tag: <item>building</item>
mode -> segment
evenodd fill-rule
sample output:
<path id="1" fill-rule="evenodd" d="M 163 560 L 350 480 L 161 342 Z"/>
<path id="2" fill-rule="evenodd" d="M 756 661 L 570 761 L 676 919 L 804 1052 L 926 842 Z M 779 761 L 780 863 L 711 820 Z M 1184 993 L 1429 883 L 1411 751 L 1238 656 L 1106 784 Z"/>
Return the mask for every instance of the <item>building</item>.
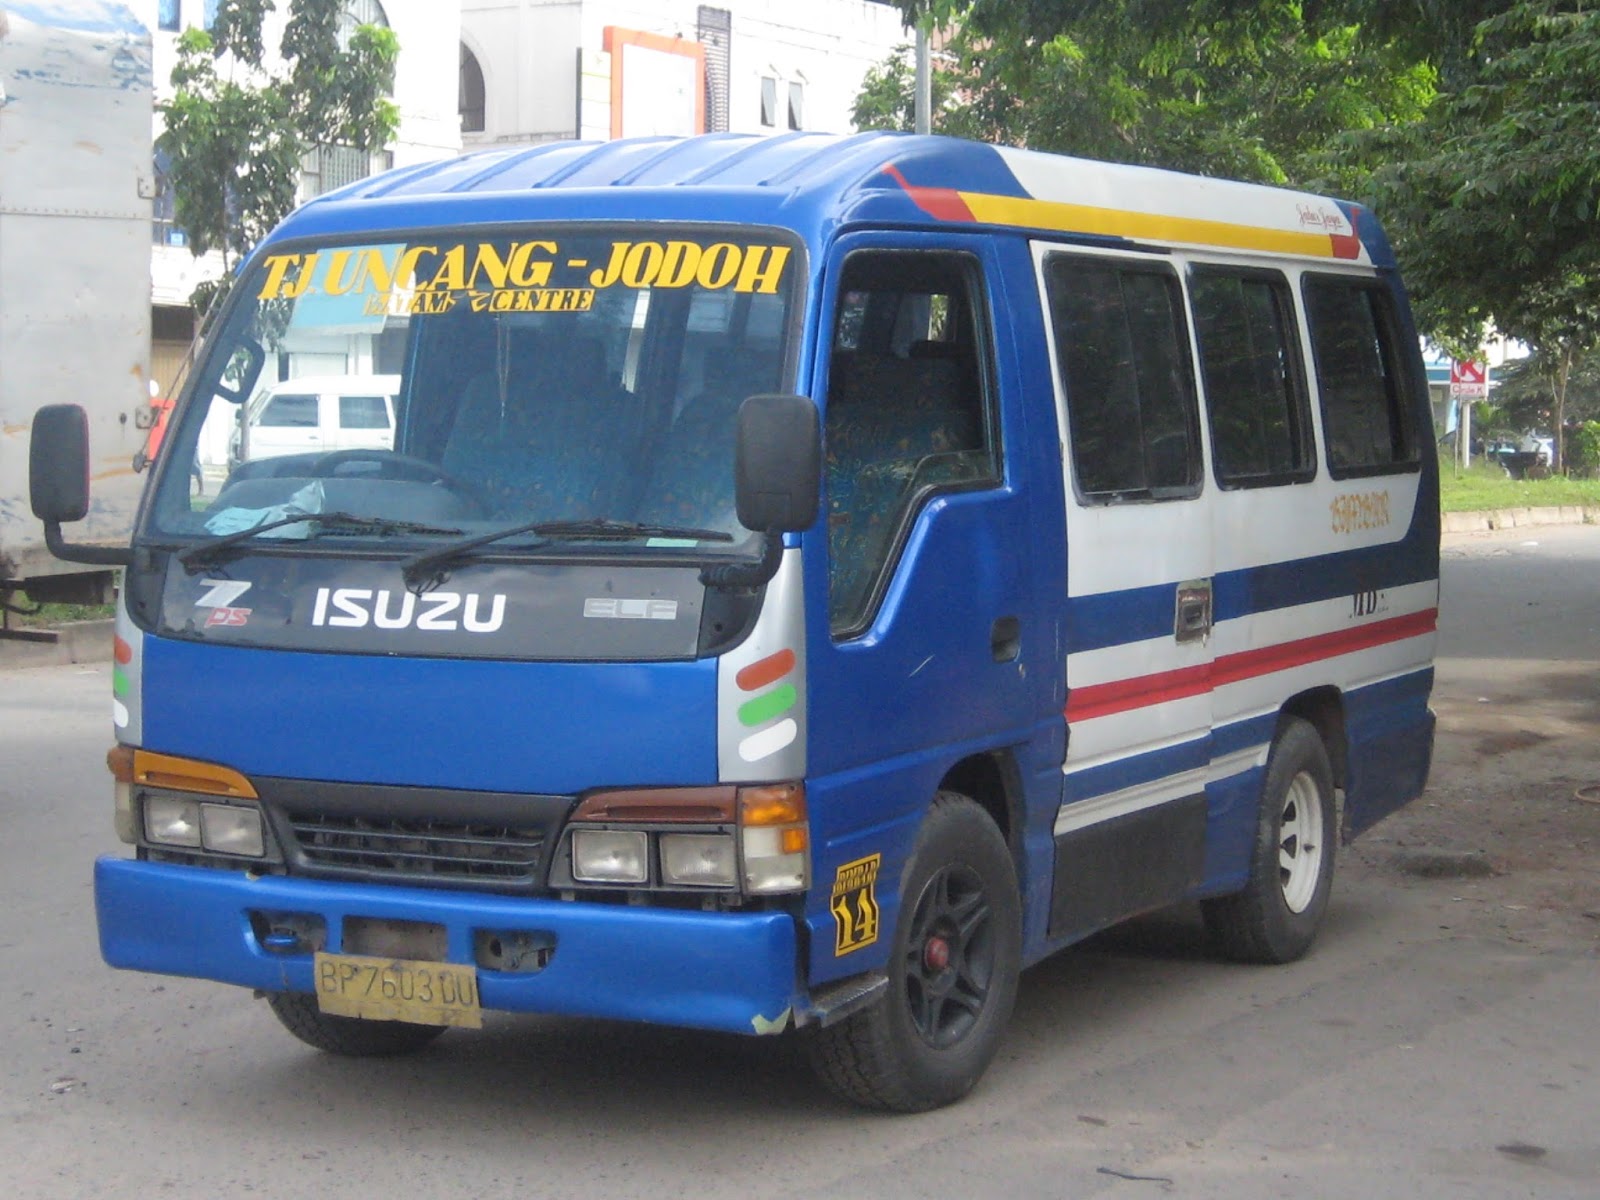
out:
<path id="1" fill-rule="evenodd" d="M 460 64 L 462 141 L 466 148 L 503 143 L 721 131 L 779 133 L 791 130 L 850 132 L 852 108 L 867 71 L 911 39 L 895 6 L 865 0 L 724 0 L 720 6 L 681 0 L 461 0 Z"/>
<path id="2" fill-rule="evenodd" d="M 307 156 L 302 184 L 303 199 L 393 165 L 407 165 L 455 154 L 460 146 L 456 64 L 460 22 L 460 0 L 345 0 L 345 27 L 363 23 L 386 25 L 395 31 L 400 47 L 393 98 L 401 111 L 397 139 L 383 152 L 371 157 L 342 146 L 320 146 Z M 172 195 L 162 184 L 160 155 L 156 159 L 151 282 L 152 314 L 151 379 L 168 395 L 193 339 L 195 318 L 188 301 L 197 284 L 221 274 L 221 255 L 196 258 L 188 248 L 183 231 L 175 225 Z M 177 40 L 184 28 L 211 26 L 219 0 L 124 0 L 152 35 L 157 104 L 171 96 L 170 76 L 178 57 Z M 289 0 L 279 0 L 276 11 L 267 17 L 266 44 L 275 49 L 288 16 Z M 156 132 L 161 131 L 160 113 L 155 114 Z"/>

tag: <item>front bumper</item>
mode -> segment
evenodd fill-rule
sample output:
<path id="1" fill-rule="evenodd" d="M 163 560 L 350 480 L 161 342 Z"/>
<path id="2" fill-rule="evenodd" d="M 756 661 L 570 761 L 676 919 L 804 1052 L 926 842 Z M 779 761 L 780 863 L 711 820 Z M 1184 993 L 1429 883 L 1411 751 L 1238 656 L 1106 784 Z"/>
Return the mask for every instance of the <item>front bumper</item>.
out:
<path id="1" fill-rule="evenodd" d="M 94 870 L 101 955 L 114 967 L 213 980 L 269 991 L 314 991 L 311 954 L 281 954 L 263 948 L 252 929 L 251 912 L 315 914 L 327 923 L 327 951 L 341 951 L 343 919 L 350 917 L 433 922 L 446 928 L 449 961 L 471 965 L 477 930 L 536 930 L 554 936 L 556 946 L 546 966 L 533 973 L 478 969 L 480 998 L 486 1009 L 628 1020 L 750 1034 L 778 1032 L 789 1026 L 803 999 L 797 973 L 798 945 L 794 919 L 778 911 L 748 914 L 693 912 L 325 881 L 101 857 Z"/>

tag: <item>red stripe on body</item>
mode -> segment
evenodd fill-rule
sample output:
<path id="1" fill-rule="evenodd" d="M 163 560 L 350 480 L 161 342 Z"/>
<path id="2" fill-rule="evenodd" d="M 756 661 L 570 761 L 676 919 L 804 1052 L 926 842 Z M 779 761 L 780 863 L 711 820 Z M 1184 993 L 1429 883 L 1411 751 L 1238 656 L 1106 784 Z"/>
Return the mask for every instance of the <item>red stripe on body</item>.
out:
<path id="1" fill-rule="evenodd" d="M 899 170 L 893 164 L 885 164 L 883 170 L 901 186 L 915 204 L 936 219 L 949 221 L 974 222 L 976 218 L 960 194 L 955 189 L 922 187 L 910 184 Z"/>
<path id="2" fill-rule="evenodd" d="M 1415 613 L 1271 646 L 1224 656 L 1209 664 L 1071 689 L 1064 713 L 1069 721 L 1093 719 L 1204 694 L 1218 687 L 1434 632 L 1437 621 L 1436 607 Z"/>

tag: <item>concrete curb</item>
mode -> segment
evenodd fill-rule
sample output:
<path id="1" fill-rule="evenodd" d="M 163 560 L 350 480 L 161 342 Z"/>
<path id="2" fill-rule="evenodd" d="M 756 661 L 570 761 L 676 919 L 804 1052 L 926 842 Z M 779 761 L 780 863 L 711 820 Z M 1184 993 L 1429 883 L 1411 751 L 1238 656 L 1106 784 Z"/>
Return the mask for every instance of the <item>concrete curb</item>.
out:
<path id="1" fill-rule="evenodd" d="M 1600 524 L 1600 505 L 1520 508 L 1469 512 L 1442 513 L 1442 533 L 1481 533 L 1518 528 L 1561 525 Z"/>
<path id="2" fill-rule="evenodd" d="M 53 643 L 0 639 L 0 669 L 14 669 L 86 663 L 97 664 L 110 662 L 112 656 L 114 621 L 110 619 L 68 623 L 55 628 L 59 639 Z"/>

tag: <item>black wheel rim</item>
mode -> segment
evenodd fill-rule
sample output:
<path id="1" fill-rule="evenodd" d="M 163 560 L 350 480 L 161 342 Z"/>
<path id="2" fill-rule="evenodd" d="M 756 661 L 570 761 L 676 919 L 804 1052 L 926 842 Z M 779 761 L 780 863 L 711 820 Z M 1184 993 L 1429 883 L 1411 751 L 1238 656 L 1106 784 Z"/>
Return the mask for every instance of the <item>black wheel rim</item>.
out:
<path id="1" fill-rule="evenodd" d="M 980 874 L 964 864 L 953 864 L 942 867 L 929 881 L 916 901 L 904 954 L 905 996 L 912 1025 L 925 1041 L 936 1048 L 947 1048 L 962 1040 L 979 1020 L 989 997 L 994 974 L 996 943 L 992 905 Z"/>

